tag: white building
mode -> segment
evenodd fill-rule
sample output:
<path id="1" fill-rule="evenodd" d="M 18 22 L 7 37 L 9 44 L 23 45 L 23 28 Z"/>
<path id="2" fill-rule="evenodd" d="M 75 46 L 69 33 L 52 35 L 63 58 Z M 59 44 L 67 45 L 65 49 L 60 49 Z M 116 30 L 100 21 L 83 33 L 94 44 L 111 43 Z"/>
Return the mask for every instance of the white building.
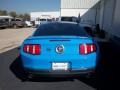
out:
<path id="1" fill-rule="evenodd" d="M 103 29 L 111 34 L 116 35 L 114 36 L 120 37 L 120 0 L 101 0 L 100 7 L 100 21 L 99 19 L 100 22 L 99 23 L 102 29 Z"/>
<path id="2" fill-rule="evenodd" d="M 99 7 L 98 3 L 99 3 L 100 0 L 61 0 L 61 16 L 74 16 L 78 17 L 79 13 L 81 17 L 81 21 L 85 23 L 88 22 L 86 23 L 95 24 L 97 21 L 97 11 Z"/>
<path id="3" fill-rule="evenodd" d="M 79 13 L 82 19 L 82 22 L 86 22 L 92 24 L 92 25 L 99 24 L 101 29 L 102 29 L 106 31 L 111 34 L 116 35 L 114 36 L 120 37 L 120 9 L 119 11 L 120 7 L 120 0 L 61 0 L 61 4 L 60 15 L 63 16 L 76 16 L 78 17 Z"/>
<path id="4" fill-rule="evenodd" d="M 58 18 L 60 16 L 60 12 L 58 11 L 53 11 L 55 12 L 51 11 L 53 12 L 32 12 L 30 13 L 31 21 L 34 21 L 39 18 Z"/>

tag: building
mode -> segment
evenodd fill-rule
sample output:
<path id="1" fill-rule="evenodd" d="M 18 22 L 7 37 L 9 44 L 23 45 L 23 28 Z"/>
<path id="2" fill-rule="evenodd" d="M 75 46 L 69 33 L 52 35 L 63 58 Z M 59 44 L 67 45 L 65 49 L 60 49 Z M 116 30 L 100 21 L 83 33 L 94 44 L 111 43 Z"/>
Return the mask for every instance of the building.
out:
<path id="1" fill-rule="evenodd" d="M 51 12 L 32 12 L 30 13 L 31 21 L 34 21 L 39 18 L 39 19 L 42 18 L 52 18 L 50 19 L 54 18 L 58 18 L 60 16 L 60 12 L 58 11 L 53 11 Z"/>
<path id="2" fill-rule="evenodd" d="M 79 14 L 81 17 L 81 22 L 88 23 L 94 25 L 97 21 L 98 14 L 97 14 L 99 6 L 98 3 L 101 1 L 99 0 L 61 0 L 61 10 L 60 8 L 61 14 L 60 12 L 61 16 L 74 16 L 78 17 Z"/>
<path id="3" fill-rule="evenodd" d="M 102 29 L 109 33 L 118 37 L 120 37 L 120 9 L 119 11 L 120 7 L 120 0 L 101 0 L 100 7 L 100 17 L 99 22 L 101 29 Z"/>
<path id="4" fill-rule="evenodd" d="M 90 24 L 94 25 L 99 24 L 101 29 L 102 29 L 109 33 L 110 34 L 114 35 L 115 36 L 120 37 L 120 11 L 119 13 L 120 5 L 120 0 L 61 0 L 60 16 L 76 16 L 80 15 L 81 19 L 81 22 Z"/>

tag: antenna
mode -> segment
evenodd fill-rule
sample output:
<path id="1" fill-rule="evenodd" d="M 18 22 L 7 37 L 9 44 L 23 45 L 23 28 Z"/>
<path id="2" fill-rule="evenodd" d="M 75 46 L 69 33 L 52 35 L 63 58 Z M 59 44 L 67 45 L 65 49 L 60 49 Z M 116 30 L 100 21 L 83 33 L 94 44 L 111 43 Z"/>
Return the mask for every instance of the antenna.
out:
<path id="1" fill-rule="evenodd" d="M 81 21 L 80 13 L 79 12 L 78 17 L 77 23 L 80 23 Z"/>

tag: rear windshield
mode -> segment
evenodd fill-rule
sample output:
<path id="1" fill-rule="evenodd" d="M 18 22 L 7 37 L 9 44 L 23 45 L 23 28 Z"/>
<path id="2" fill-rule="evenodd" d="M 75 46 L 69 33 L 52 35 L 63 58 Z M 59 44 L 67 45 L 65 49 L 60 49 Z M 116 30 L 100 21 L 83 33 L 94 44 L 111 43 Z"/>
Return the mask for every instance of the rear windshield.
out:
<path id="1" fill-rule="evenodd" d="M 77 24 L 65 23 L 49 23 L 45 24 L 40 25 L 40 27 L 35 31 L 34 36 L 59 36 L 57 35 L 62 36 L 87 36 L 87 35 L 83 28 L 82 28 L 78 25 Z"/>
<path id="2" fill-rule="evenodd" d="M 46 19 L 40 19 L 40 21 L 46 21 Z"/>
<path id="3" fill-rule="evenodd" d="M 61 21 L 72 21 L 72 17 L 61 17 Z"/>
<path id="4" fill-rule="evenodd" d="M 61 21 L 64 21 L 75 22 L 77 21 L 77 18 L 75 17 L 61 17 Z"/>

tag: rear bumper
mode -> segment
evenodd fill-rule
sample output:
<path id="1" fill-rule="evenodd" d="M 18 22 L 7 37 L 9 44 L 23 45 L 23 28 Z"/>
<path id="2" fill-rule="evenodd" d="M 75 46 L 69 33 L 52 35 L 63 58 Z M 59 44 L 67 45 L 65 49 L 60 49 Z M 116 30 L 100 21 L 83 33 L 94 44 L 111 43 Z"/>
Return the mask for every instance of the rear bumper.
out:
<path id="1" fill-rule="evenodd" d="M 42 77 L 71 77 L 85 75 L 93 72 L 96 70 L 93 68 L 85 70 L 75 70 L 61 71 L 51 71 L 45 70 L 41 70 L 37 71 L 39 70 L 35 70 L 25 69 L 25 70 L 27 74 L 30 74 Z"/>

